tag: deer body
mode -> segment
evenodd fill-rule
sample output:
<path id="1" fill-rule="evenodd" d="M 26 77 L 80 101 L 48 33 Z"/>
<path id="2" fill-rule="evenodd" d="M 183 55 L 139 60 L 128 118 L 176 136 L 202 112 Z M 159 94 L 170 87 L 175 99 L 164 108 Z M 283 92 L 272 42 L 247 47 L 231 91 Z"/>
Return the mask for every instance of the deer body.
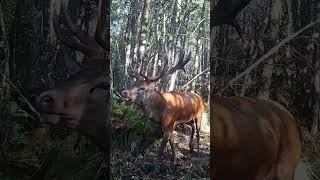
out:
<path id="1" fill-rule="evenodd" d="M 204 106 L 202 98 L 198 95 L 193 93 L 181 92 L 172 92 L 160 93 L 156 92 L 163 97 L 162 99 L 163 103 L 159 103 L 166 106 L 160 107 L 161 114 L 159 114 L 161 126 L 162 130 L 164 134 L 163 136 L 162 143 L 159 150 L 159 156 L 161 156 L 168 141 L 169 141 L 172 151 L 173 161 L 175 161 L 175 148 L 173 142 L 172 135 L 173 131 L 178 124 L 184 124 L 186 123 L 191 126 L 192 130 L 189 146 L 191 153 L 193 150 L 193 138 L 195 130 L 195 126 L 196 124 L 197 140 L 197 149 L 199 153 L 200 134 L 202 117 L 204 110 Z"/>
<path id="2" fill-rule="evenodd" d="M 262 180 L 266 179 L 293 180 L 294 171 L 299 161 L 301 152 L 301 143 L 300 134 L 294 118 L 284 107 L 277 103 L 272 101 L 262 100 L 244 97 L 231 97 L 229 98 L 215 97 L 211 100 L 211 122 L 213 122 L 213 136 L 210 149 L 214 151 L 212 173 L 214 178 L 221 180 L 239 179 Z"/>
<path id="3" fill-rule="evenodd" d="M 168 121 L 167 123 L 176 125 L 179 124 L 188 122 L 192 120 L 193 119 L 201 119 L 202 115 L 204 111 L 204 106 L 202 98 L 198 95 L 193 93 L 183 92 L 166 92 L 168 93 L 163 93 L 161 94 L 164 98 L 166 102 L 166 106 L 164 114 L 163 119 L 164 120 L 168 119 L 167 116 L 173 116 L 173 117 L 170 123 Z"/>
<path id="4" fill-rule="evenodd" d="M 139 92 L 138 88 L 133 88 L 133 89 L 124 91 L 123 95 L 128 101 L 132 101 L 142 108 L 146 117 L 156 122 L 160 123 L 162 130 L 164 134 L 163 136 L 162 143 L 159 150 L 159 156 L 161 156 L 166 145 L 169 140 L 172 149 L 173 161 L 175 160 L 175 149 L 173 143 L 172 137 L 172 133 L 176 125 L 186 123 L 192 127 L 192 132 L 190 141 L 189 145 L 190 147 L 190 151 L 193 151 L 193 146 L 192 141 L 195 130 L 194 122 L 196 125 L 197 134 L 198 150 L 199 151 L 200 132 L 202 116 L 204 111 L 204 104 L 202 98 L 198 95 L 193 93 L 181 92 L 169 92 L 161 93 L 157 91 L 152 88 L 144 87 L 143 92 Z"/>
<path id="5" fill-rule="evenodd" d="M 149 118 L 157 122 L 163 123 L 167 116 L 172 116 L 177 118 L 172 118 L 172 122 L 168 124 L 176 124 L 188 122 L 202 115 L 204 111 L 204 106 L 201 97 L 196 94 L 192 93 L 182 92 L 169 92 L 161 93 L 155 90 L 151 90 L 145 93 L 145 97 L 143 101 L 143 106 L 144 112 L 147 116 Z"/>

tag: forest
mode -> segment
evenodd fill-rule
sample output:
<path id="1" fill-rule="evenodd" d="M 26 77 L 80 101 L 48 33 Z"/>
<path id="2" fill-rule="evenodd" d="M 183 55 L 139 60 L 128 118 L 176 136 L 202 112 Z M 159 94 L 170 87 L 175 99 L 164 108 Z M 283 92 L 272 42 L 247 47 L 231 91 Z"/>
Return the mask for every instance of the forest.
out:
<path id="1" fill-rule="evenodd" d="M 0 179 L 100 179 L 104 176 L 108 178 L 105 157 L 88 137 L 72 128 L 68 124 L 53 126 L 44 122 L 44 118 L 40 117 L 37 97 L 42 92 L 50 88 L 62 86 L 67 93 L 69 88 L 78 83 L 79 79 L 74 78 L 72 83 L 62 83 L 67 79 L 73 77 L 80 68 L 79 64 L 86 66 L 90 69 L 92 59 L 101 59 L 97 63 L 103 68 L 108 61 L 105 60 L 107 48 L 94 40 L 94 33 L 102 39 L 108 39 L 110 27 L 107 23 L 108 13 L 106 4 L 99 7 L 97 1 L 68 1 L 51 0 L 47 1 L 39 0 L 24 1 L 10 0 L 1 0 L 0 5 L 0 70 L 1 83 L 0 91 Z M 70 99 L 65 106 L 83 103 L 86 94 L 79 95 L 80 91 L 71 91 L 68 98 L 66 93 L 64 98 Z M 45 102 L 60 101 L 64 99 L 57 94 L 61 98 L 44 98 Z M 80 80 L 80 87 L 85 88 L 89 86 L 88 82 Z M 101 90 L 91 89 L 93 95 L 101 94 Z M 103 128 L 106 122 L 106 118 L 103 114 L 102 124 Z M 81 39 L 85 45 L 78 42 L 76 38 Z M 101 110 L 106 113 L 106 109 L 102 105 Z M 52 124 L 56 120 L 53 114 Z M 103 89 L 103 95 L 108 93 Z M 99 1 L 103 4 L 108 1 Z M 59 88 L 55 92 L 59 94 Z M 71 120 L 65 117 L 66 121 Z M 110 43 L 105 41 L 105 45 Z M 77 96 L 73 100 L 72 96 Z M 87 124 L 88 129 L 91 124 Z"/>
<path id="2" fill-rule="evenodd" d="M 140 80 L 134 74 L 140 73 L 151 78 L 163 72 L 167 74 L 156 81 L 155 88 L 160 92 L 180 91 L 198 93 L 208 104 L 209 100 L 209 46 L 210 42 L 209 33 L 209 8 L 210 2 L 205 0 L 189 1 L 173 0 L 167 1 L 137 0 L 129 1 L 113 1 L 111 8 L 111 47 L 113 86 L 114 86 L 112 124 L 113 131 L 112 136 L 112 142 L 111 165 L 113 177 L 124 179 L 130 178 L 137 179 L 142 178 L 146 179 L 155 178 L 152 173 L 154 161 L 161 138 L 161 128 L 155 123 L 145 118 L 140 108 L 131 104 L 122 103 L 121 91 L 135 87 L 134 79 Z M 156 177 L 165 179 L 190 178 L 209 178 L 209 132 L 210 128 L 208 118 L 204 118 L 202 124 L 200 146 L 200 154 L 189 153 L 189 144 L 191 131 L 189 126 L 177 127 L 173 140 L 177 149 L 177 160 L 174 167 L 170 165 L 170 150 L 167 145 L 164 161 L 160 167 L 160 172 Z M 177 64 L 186 64 L 173 72 Z"/>
<path id="3" fill-rule="evenodd" d="M 293 114 L 301 130 L 302 142 L 302 152 L 295 179 L 320 180 L 320 2 L 316 0 L 252 0 L 236 17 L 242 38 L 233 26 L 227 25 L 215 26 L 210 29 L 210 14 L 220 0 L 114 0 L 110 1 L 94 0 L 67 1 L 59 0 L 0 0 L 0 179 L 12 180 L 29 179 L 111 179 L 142 179 L 210 179 L 210 160 L 213 156 L 210 151 L 214 122 L 210 120 L 210 106 L 212 97 L 246 96 L 273 100 L 281 104 Z M 144 91 L 149 88 L 158 94 L 178 91 L 198 94 L 203 100 L 203 113 L 199 145 L 193 125 L 177 125 L 172 133 L 173 141 L 166 144 L 161 162 L 156 161 L 162 146 L 164 128 L 150 119 L 144 111 L 148 106 L 143 107 L 135 102 L 128 102 L 130 93 Z M 68 103 L 60 103 L 66 106 L 70 104 L 88 114 L 71 122 L 70 117 L 47 119 L 51 122 L 45 122 L 39 111 L 39 100 L 44 99 L 46 103 L 66 98 Z M 69 92 L 58 98 L 39 98 L 49 88 L 56 88 L 54 93 Z M 96 78 L 94 74 L 87 73 L 93 67 L 105 73 L 111 77 Z M 84 107 L 82 103 L 88 103 L 90 99 L 90 105 L 98 101 L 100 108 Z M 105 147 L 96 146 L 100 140 L 107 142 Z M 109 3 L 110 7 L 98 6 L 100 2 Z M 66 119 L 67 124 L 51 125 Z M 94 137 L 102 132 L 102 140 Z M 82 122 L 90 117 L 95 121 Z M 77 75 L 80 71 L 86 79 Z M 83 89 L 72 89 L 75 85 Z M 192 143 L 194 151 L 190 152 Z"/>

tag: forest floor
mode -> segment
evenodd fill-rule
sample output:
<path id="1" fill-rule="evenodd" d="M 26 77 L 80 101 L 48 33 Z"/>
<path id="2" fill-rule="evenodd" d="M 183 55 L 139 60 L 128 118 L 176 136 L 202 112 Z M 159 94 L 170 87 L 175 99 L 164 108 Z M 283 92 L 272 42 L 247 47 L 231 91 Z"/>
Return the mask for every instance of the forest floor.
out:
<path id="1" fill-rule="evenodd" d="M 151 172 L 154 170 L 159 146 L 161 139 L 148 148 L 142 153 L 135 154 L 129 151 L 114 149 L 111 156 L 111 161 L 113 172 L 113 179 L 209 179 L 210 175 L 210 129 L 208 115 L 205 114 L 202 125 L 202 128 L 200 134 L 200 152 L 197 154 L 196 132 L 193 141 L 195 153 L 190 153 L 189 148 L 189 142 L 191 133 L 191 129 L 189 126 L 181 127 L 177 127 L 173 134 L 174 141 L 176 149 L 176 162 L 174 166 L 171 162 L 172 155 L 171 154 L 171 149 L 169 143 L 167 144 L 164 155 L 160 164 L 160 173 L 155 175 Z"/>
<path id="2" fill-rule="evenodd" d="M 302 159 L 301 160 L 298 165 L 295 171 L 294 178 L 294 180 L 310 180 L 310 179 L 307 174 L 308 174 L 307 169 L 308 168 L 306 164 L 304 163 Z"/>

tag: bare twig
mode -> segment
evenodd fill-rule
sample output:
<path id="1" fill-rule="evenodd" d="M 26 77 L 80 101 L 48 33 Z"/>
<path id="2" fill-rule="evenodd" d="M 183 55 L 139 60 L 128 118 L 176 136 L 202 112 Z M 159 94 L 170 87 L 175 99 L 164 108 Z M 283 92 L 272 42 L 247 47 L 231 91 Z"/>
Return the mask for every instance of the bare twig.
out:
<path id="1" fill-rule="evenodd" d="M 216 95 L 220 95 L 230 86 L 235 82 L 245 75 L 251 72 L 254 68 L 260 64 L 265 60 L 278 51 L 278 49 L 291 40 L 304 31 L 308 29 L 316 24 L 320 22 L 320 18 L 319 20 L 313 22 L 309 24 L 295 33 L 283 40 L 271 49 L 264 55 L 250 66 L 244 71 L 238 75 L 233 79 L 224 87 L 217 93 L 216 94 Z"/>
<path id="2" fill-rule="evenodd" d="M 209 68 L 208 68 L 204 70 L 198 74 L 188 82 L 179 89 L 182 89 L 186 87 L 192 82 L 198 78 L 200 76 L 209 70 L 211 69 Z"/>
<path id="3" fill-rule="evenodd" d="M 14 84 L 10 79 L 6 79 L 6 80 L 9 84 L 9 85 L 13 87 L 20 96 L 22 101 L 28 106 L 30 110 L 36 114 L 40 122 L 42 122 L 40 116 L 40 115 L 32 105 L 30 102 L 21 92 Z M 4 76 L 4 74 L 0 72 L 0 74 L 3 78 Z"/>
<path id="4" fill-rule="evenodd" d="M 204 21 L 208 21 L 210 19 L 207 18 L 205 18 L 201 20 L 197 25 L 191 34 L 192 37 L 196 31 L 202 22 L 203 24 Z"/>

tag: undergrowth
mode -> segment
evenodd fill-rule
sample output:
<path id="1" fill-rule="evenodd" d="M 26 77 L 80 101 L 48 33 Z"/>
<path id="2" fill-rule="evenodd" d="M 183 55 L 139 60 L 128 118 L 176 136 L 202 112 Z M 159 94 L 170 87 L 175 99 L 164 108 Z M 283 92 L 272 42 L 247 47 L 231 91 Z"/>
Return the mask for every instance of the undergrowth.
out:
<path id="1" fill-rule="evenodd" d="M 307 132 L 304 136 L 304 143 L 303 145 L 304 149 L 304 153 L 305 161 L 308 167 L 308 176 L 313 180 L 319 180 L 320 178 L 320 134 L 314 135 L 312 135 L 308 133 Z"/>
<path id="2" fill-rule="evenodd" d="M 128 131 L 132 131 L 138 135 L 151 136 L 157 136 L 162 133 L 160 126 L 160 124 L 153 122 L 149 119 L 144 116 L 142 111 L 138 107 L 133 104 L 126 104 L 123 102 L 121 100 L 118 96 L 114 95 L 113 97 L 112 114 L 112 123 L 114 128 L 117 129 L 122 129 Z"/>
<path id="3" fill-rule="evenodd" d="M 102 162 L 102 158 L 93 144 L 92 144 L 85 138 L 81 136 L 79 145 L 75 148 L 74 144 L 78 136 L 77 132 L 62 128 L 53 128 L 43 124 L 39 125 L 34 117 L 26 111 L 21 108 L 19 103 L 14 101 L 0 101 L 0 115 L 1 119 L 0 124 L 0 179 L 7 180 L 43 179 L 78 179 L 80 180 L 91 179 L 96 176 Z"/>

